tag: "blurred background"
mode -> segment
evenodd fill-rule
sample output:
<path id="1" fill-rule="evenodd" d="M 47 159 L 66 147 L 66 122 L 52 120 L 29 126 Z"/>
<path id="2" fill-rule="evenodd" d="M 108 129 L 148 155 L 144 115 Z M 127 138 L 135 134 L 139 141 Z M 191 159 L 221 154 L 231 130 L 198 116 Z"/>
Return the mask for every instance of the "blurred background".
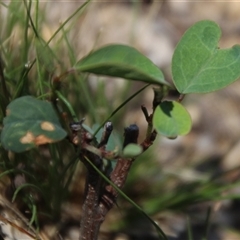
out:
<path id="1" fill-rule="evenodd" d="M 185 97 L 183 103 L 190 113 L 193 123 L 192 131 L 186 136 L 172 140 L 159 137 L 152 148 L 137 159 L 128 180 L 124 191 L 152 217 L 172 240 L 203 239 L 208 229 L 208 240 L 235 240 L 240 239 L 240 199 L 239 179 L 240 175 L 240 82 L 237 81 L 226 88 L 215 93 L 203 94 L 190 94 Z M 240 2 L 232 1 L 133 1 L 92 1 L 78 18 L 74 21 L 68 34 L 70 42 L 78 60 L 93 50 L 110 43 L 118 43 L 131 45 L 150 58 L 164 73 L 167 80 L 171 82 L 171 59 L 176 45 L 186 30 L 195 22 L 206 19 L 215 21 L 222 30 L 222 36 L 219 42 L 219 48 L 229 48 L 236 44 L 240 44 Z M 117 205 L 109 214 L 101 229 L 101 235 L 99 239 L 134 240 L 143 240 L 158 239 L 153 228 L 132 206 L 120 197 Z M 120 104 L 122 100 L 117 91 L 133 93 L 142 85 L 137 83 L 129 84 L 121 79 L 114 80 L 102 77 L 98 79 L 94 76 L 90 76 L 89 87 L 92 94 L 98 96 L 99 82 L 104 82 L 105 105 L 101 107 L 101 100 L 95 107 L 95 112 L 100 119 L 104 119 L 106 108 L 113 109 Z M 41 29 L 41 35 L 47 42 L 60 25 L 81 5 L 82 1 L 66 1 L 55 1 L 39 2 L 39 7 L 45 14 Z M 114 120 L 119 130 L 132 123 L 136 123 L 141 129 L 140 141 L 144 136 L 146 123 L 141 111 L 141 104 L 145 105 L 150 109 L 154 91 L 150 87 L 127 105 L 124 111 Z M 77 239 L 78 229 L 77 223 L 79 211 L 73 213 L 72 206 L 77 207 L 79 201 L 75 201 L 78 191 L 75 196 L 72 192 L 72 202 L 65 205 L 65 216 L 67 220 L 62 230 L 62 236 L 66 239 Z M 66 48 L 59 49 L 63 60 L 66 53 Z M 75 181 L 72 188 L 79 187 L 79 182 Z M 178 93 L 174 92 L 172 97 L 178 98 Z M 66 61 L 66 68 L 71 66 L 70 62 Z M 87 123 L 94 124 L 91 120 L 87 117 Z M 2 16 L 7 12 L 3 8 L 1 12 Z M 211 213 L 209 222 L 207 213 Z M 51 46 L 57 43 L 53 41 Z"/>

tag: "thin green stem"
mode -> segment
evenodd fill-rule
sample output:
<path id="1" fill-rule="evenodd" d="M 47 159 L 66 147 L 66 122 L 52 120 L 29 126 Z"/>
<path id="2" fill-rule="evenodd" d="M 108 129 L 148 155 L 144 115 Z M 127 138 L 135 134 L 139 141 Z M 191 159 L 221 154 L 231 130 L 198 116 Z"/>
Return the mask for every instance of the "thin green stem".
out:
<path id="1" fill-rule="evenodd" d="M 6 4 L 2 1 L 1 0 L 0 4 L 6 8 L 8 8 L 8 5 Z"/>
<path id="2" fill-rule="evenodd" d="M 38 25 L 39 11 L 39 0 L 36 0 L 35 13 L 35 27 L 37 33 L 38 31 Z"/>
<path id="3" fill-rule="evenodd" d="M 24 4 L 27 12 L 28 14 L 26 14 L 25 24 L 24 35 L 24 42 L 23 59 L 23 63 L 26 63 L 28 58 L 28 51 L 29 47 L 28 36 L 29 23 L 30 15 L 28 12 L 31 11 L 28 9 L 31 9 L 31 1 L 29 1 L 29 5 L 28 6 L 25 0 L 24 0 Z"/>
<path id="4" fill-rule="evenodd" d="M 42 81 L 42 76 L 40 68 L 41 69 L 39 62 L 38 56 L 36 57 L 37 69 L 37 75 L 38 87 L 40 94 L 40 96 L 43 96 L 44 94 L 43 86 Z"/>
<path id="5" fill-rule="evenodd" d="M 27 80 L 27 76 L 29 72 L 32 68 L 36 61 L 36 59 L 26 68 L 28 69 L 24 68 L 23 70 L 21 75 L 22 75 L 16 88 L 16 90 L 12 100 L 13 100 L 20 96 L 23 89 L 25 85 L 25 83 Z"/>
<path id="6" fill-rule="evenodd" d="M 25 184 L 24 184 L 17 188 L 15 192 L 14 193 L 13 197 L 12 198 L 12 202 L 14 202 L 19 192 L 23 189 L 27 187 L 32 187 L 38 190 L 42 195 L 43 197 L 44 195 L 44 194 L 40 188 L 33 184 L 27 183 Z"/>
<path id="7" fill-rule="evenodd" d="M 27 12 L 27 16 L 28 22 L 29 20 L 32 27 L 34 33 L 37 38 L 39 38 L 39 36 L 36 28 L 32 19 L 31 14 L 31 9 L 32 1 L 30 0 L 29 3 L 29 7 L 26 0 L 23 1 Z M 28 28 L 28 25 L 27 26 Z"/>
<path id="8" fill-rule="evenodd" d="M 102 123 L 96 130 L 93 135 L 93 136 L 97 136 L 96 135 L 99 131 L 110 118 L 112 117 L 123 107 L 136 96 L 151 84 L 147 84 L 128 98 L 113 111 Z"/>
<path id="9" fill-rule="evenodd" d="M 91 0 L 88 0 L 80 6 L 71 16 L 67 18 L 55 32 L 47 42 L 47 46 L 50 43 L 61 30 L 69 21 L 83 9 Z"/>
<path id="10" fill-rule="evenodd" d="M 161 239 L 168 240 L 167 236 L 165 234 L 155 221 L 150 218 L 143 210 L 143 209 L 132 200 L 119 188 L 104 175 L 88 158 L 85 158 L 88 163 L 93 167 L 95 171 L 97 171 L 100 176 L 109 184 L 115 189 L 117 190 L 119 194 L 135 207 L 136 209 L 148 219 L 155 228 L 160 238 Z"/>
<path id="11" fill-rule="evenodd" d="M 187 217 L 187 226 L 188 240 L 193 240 L 192 231 L 191 225 L 189 217 Z"/>
<path id="12" fill-rule="evenodd" d="M 85 81 L 87 80 L 88 76 L 88 74 L 85 74 L 83 78 L 78 81 L 79 87 L 81 89 L 81 93 L 83 96 L 85 100 L 87 108 L 88 108 L 88 113 L 90 116 L 93 122 L 97 122 L 96 107 L 95 109 L 94 99 L 91 95 L 90 93 L 89 95 L 89 90 L 87 85 Z"/>
<path id="13" fill-rule="evenodd" d="M 212 209 L 210 206 L 207 211 L 207 214 L 205 224 L 205 228 L 204 235 L 202 240 L 207 240 L 208 238 L 208 234 L 210 226 L 210 221 Z"/>
<path id="14" fill-rule="evenodd" d="M 67 36 L 66 32 L 64 28 L 62 28 L 63 36 L 64 39 L 66 43 L 68 50 L 70 61 L 71 65 L 74 65 L 76 63 L 76 59 L 72 46 L 71 48 L 71 44 L 70 44 L 68 39 Z"/>
<path id="15" fill-rule="evenodd" d="M 37 209 L 35 204 L 33 204 L 31 210 L 32 208 L 32 216 L 29 222 L 29 225 L 32 225 L 35 221 L 36 223 L 37 217 Z"/>
<path id="16" fill-rule="evenodd" d="M 56 90 L 55 92 L 57 96 L 64 104 L 67 108 L 71 115 L 72 118 L 76 123 L 78 120 L 77 116 L 74 110 L 71 105 L 66 98 L 62 95 L 60 91 Z"/>

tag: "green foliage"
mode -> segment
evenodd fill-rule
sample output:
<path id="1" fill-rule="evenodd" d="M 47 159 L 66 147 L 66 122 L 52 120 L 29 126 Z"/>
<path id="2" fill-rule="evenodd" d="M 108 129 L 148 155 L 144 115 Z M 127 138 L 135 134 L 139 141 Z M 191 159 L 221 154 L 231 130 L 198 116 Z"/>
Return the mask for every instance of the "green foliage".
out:
<path id="1" fill-rule="evenodd" d="M 26 96 L 16 99 L 9 104 L 6 111 L 8 115 L 4 118 L 3 125 L 4 123 L 4 128 L 1 134 L 1 141 L 4 147 L 9 150 L 16 152 L 22 152 L 30 149 L 36 146 L 48 143 L 51 143 L 62 140 L 66 136 L 66 132 L 62 128 L 52 105 L 48 102 L 39 100 L 34 98 L 30 96 Z"/>
<path id="2" fill-rule="evenodd" d="M 105 75 L 135 80 L 142 81 L 147 83 L 164 84 L 169 85 L 164 79 L 164 77 L 160 69 L 150 61 L 150 60 L 135 49 L 131 47 L 123 45 L 108 45 L 97 50 L 91 53 L 76 64 L 75 69 L 76 69 L 82 72 L 87 72 L 96 74 Z"/>
<path id="3" fill-rule="evenodd" d="M 236 45 L 228 49 L 219 49 L 218 44 L 221 35 L 221 31 L 218 25 L 214 22 L 205 20 L 197 23 L 188 29 L 175 49 L 172 61 L 172 70 L 173 80 L 179 92 L 184 94 L 193 92 L 202 93 L 210 92 L 218 90 L 228 85 L 236 80 L 240 77 L 240 45 Z"/>
<path id="4" fill-rule="evenodd" d="M 142 149 L 141 146 L 140 146 L 137 144 L 128 144 L 123 150 L 123 156 L 128 158 L 132 158 L 136 157 L 142 153 Z"/>
<path id="5" fill-rule="evenodd" d="M 115 89 L 116 94 L 110 101 L 106 95 L 105 82 L 94 93 L 89 85 L 88 73 L 92 74 L 123 78 L 129 82 L 133 80 L 157 85 L 156 87 L 166 89 L 166 93 L 158 102 L 154 109 L 153 122 L 150 131 L 156 130 L 159 134 L 172 138 L 189 133 L 191 126 L 191 117 L 181 103 L 174 101 L 165 101 L 170 85 L 165 79 L 161 70 L 145 56 L 132 47 L 117 44 L 105 46 L 91 53 L 77 62 L 77 53 L 72 46 L 69 32 L 73 26 L 68 27 L 68 23 L 83 12 L 86 2 L 75 11 L 56 31 L 48 41 L 41 38 L 41 24 L 38 18 L 39 14 L 38 4 L 34 5 L 32 1 L 26 1 L 20 2 L 12 1 L 9 5 L 0 2 L 9 12 L 5 22 L 0 15 L 0 19 L 3 24 L 0 39 L 0 47 L 1 53 L 0 68 L 0 120 L 1 134 L 0 157 L 1 176 L 8 175 L 12 177 L 20 172 L 28 176 L 27 183 L 17 188 L 12 199 L 17 201 L 22 195 L 27 202 L 37 225 L 38 212 L 37 200 L 28 193 L 38 189 L 39 199 L 44 199 L 47 207 L 41 211 L 50 218 L 59 219 L 61 205 L 66 198 L 78 161 L 75 151 L 68 141 L 64 140 L 68 126 L 61 123 L 86 117 L 91 124 L 83 126 L 98 137 L 97 133 L 106 121 L 115 117 L 118 125 L 122 128 L 124 108 L 131 100 L 148 86 L 145 86 L 129 97 L 124 90 Z M 217 45 L 221 34 L 220 29 L 216 23 L 209 21 L 201 21 L 192 26 L 184 35 L 175 50 L 172 61 L 173 82 L 179 92 L 185 94 L 193 92 L 210 92 L 222 88 L 236 80 L 240 75 L 240 46 L 235 46 L 229 49 L 218 49 Z M 166 182 L 173 180 L 152 164 L 154 157 L 148 151 L 142 154 L 145 161 L 137 162 L 133 165 L 139 164 L 130 174 L 130 182 L 134 185 L 145 184 L 148 180 L 150 188 L 144 188 L 144 193 L 146 204 L 141 204 L 147 213 L 153 214 L 166 209 L 180 209 L 196 202 L 221 199 L 223 192 L 230 187 L 212 181 L 210 177 L 208 181 L 197 181 L 191 184 L 184 184 L 180 188 L 168 190 Z M 123 156 L 134 157 L 140 154 L 143 148 L 135 144 L 126 146 L 123 150 Z M 108 148 L 114 150 L 115 145 L 120 145 L 117 140 L 122 137 L 122 132 L 114 138 L 110 138 Z M 17 165 L 24 162 L 26 168 L 20 171 Z M 10 160 L 8 150 L 16 152 Z M 120 99 L 121 104 L 113 102 L 120 96 L 125 96 Z M 57 119 L 63 113 L 67 115 L 66 119 Z M 21 30 L 19 35 L 14 33 L 17 27 Z M 236 198 L 240 196 L 224 196 L 224 198 Z M 150 176 L 154 172 L 155 183 Z M 99 117 L 99 109 L 104 109 Z M 95 123 L 99 128 L 91 128 Z M 13 38 L 22 40 L 16 43 Z M 54 103 L 54 107 L 46 99 Z M 26 95 L 35 96 L 41 100 Z M 121 116 L 116 114 L 121 110 Z M 60 69 L 60 76 L 56 69 Z M 41 20 L 44 23 L 44 15 Z M 7 64 L 1 64 L 2 60 Z M 46 145 L 35 148 L 42 144 Z M 151 172 L 146 176 L 147 171 Z M 63 48 L 67 44 L 67 49 Z"/>
<path id="6" fill-rule="evenodd" d="M 180 103 L 173 101 L 163 101 L 163 102 L 159 104 L 154 113 L 153 120 L 153 124 L 156 129 L 158 133 L 168 137 L 173 138 L 177 137 L 179 135 L 184 135 L 188 133 L 190 131 L 191 127 L 191 118 L 189 114 L 186 110 Z"/>
<path id="7" fill-rule="evenodd" d="M 12 182 L 20 174 L 25 176 L 27 182 L 19 186 L 11 185 L 12 195 L 8 200 L 13 201 L 16 207 L 20 203 L 30 215 L 29 226 L 33 223 L 37 230 L 39 226 L 39 212 L 43 219 L 49 221 L 59 218 L 61 214 L 62 204 L 66 199 L 78 161 L 71 146 L 64 140 L 66 133 L 61 126 L 62 120 L 57 117 L 65 106 L 61 100 L 53 108 L 51 96 L 56 96 L 56 91 L 61 89 L 62 95 L 71 92 L 73 97 L 75 93 L 72 89 L 76 90 L 78 101 L 83 102 L 79 92 L 87 89 L 86 83 L 79 86 L 72 86 L 72 82 L 77 83 L 79 78 L 71 76 L 66 87 L 62 89 L 62 84 L 66 77 L 59 77 L 57 69 L 61 69 L 60 75 L 68 68 L 68 54 L 63 60 L 64 41 L 69 39 L 68 35 L 63 41 L 61 32 L 66 25 L 78 15 L 87 3 L 80 5 L 72 15 L 64 22 L 60 26 L 48 41 L 44 40 L 41 35 L 44 27 L 48 25 L 44 14 L 39 7 L 39 1 L 9 1 L 9 3 L 0 2 L 1 11 L 5 10 L 6 14 L 0 14 L 1 27 L 0 36 L 0 90 L 1 96 L 0 107 L 0 129 L 1 133 L 0 156 L 1 180 L 7 174 Z M 34 142 L 22 145 L 19 141 L 24 139 L 22 134 L 35 133 L 26 135 Z M 71 101 L 73 109 L 77 104 L 79 110 L 83 111 L 80 103 Z M 70 29 L 64 29 L 65 36 L 69 34 Z M 54 131 L 48 131 L 50 127 L 55 127 Z M 85 100 L 84 105 L 89 109 Z M 23 169 L 19 169 L 19 165 L 23 166 Z M 14 151 L 14 154 L 5 149 Z M 34 96 L 42 100 L 37 100 Z M 48 45 L 52 42 L 53 46 Z"/>

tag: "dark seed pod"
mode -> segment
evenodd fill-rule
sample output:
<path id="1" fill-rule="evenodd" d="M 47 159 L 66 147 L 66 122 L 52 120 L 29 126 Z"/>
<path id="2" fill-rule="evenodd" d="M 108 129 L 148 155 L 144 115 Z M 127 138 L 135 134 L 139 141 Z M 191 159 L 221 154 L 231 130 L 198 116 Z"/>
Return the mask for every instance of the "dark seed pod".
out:
<path id="1" fill-rule="evenodd" d="M 129 144 L 132 143 L 137 143 L 137 141 L 139 133 L 139 129 L 137 125 L 135 124 L 131 124 L 129 127 L 125 128 L 124 136 L 124 140 L 123 147 L 124 147 Z"/>

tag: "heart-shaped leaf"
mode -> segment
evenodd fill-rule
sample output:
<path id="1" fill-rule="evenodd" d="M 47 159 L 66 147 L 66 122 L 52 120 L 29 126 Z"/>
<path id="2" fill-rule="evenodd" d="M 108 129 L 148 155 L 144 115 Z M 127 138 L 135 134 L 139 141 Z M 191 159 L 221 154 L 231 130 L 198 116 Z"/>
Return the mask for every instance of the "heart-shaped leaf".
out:
<path id="1" fill-rule="evenodd" d="M 16 152 L 22 152 L 28 150 L 33 147 L 43 144 L 56 142 L 62 139 L 66 136 L 66 132 L 62 128 L 52 105 L 48 102 L 39 100 L 33 97 L 29 96 L 24 96 L 16 99 L 9 104 L 7 108 L 7 116 L 3 119 L 4 127 L 1 134 L 1 140 L 3 147 L 9 150 Z"/>
<path id="2" fill-rule="evenodd" d="M 135 49 L 131 47 L 123 45 L 108 45 L 91 53 L 76 64 L 75 69 L 76 69 L 82 72 L 86 72 L 103 75 L 118 77 L 127 79 L 143 81 L 143 82 L 168 85 L 170 84 L 164 80 L 164 77 L 160 69 L 146 57 L 139 52 Z"/>
<path id="3" fill-rule="evenodd" d="M 173 138 L 178 136 L 179 135 L 184 135 L 188 133 L 190 131 L 191 127 L 191 118 L 189 114 L 185 108 L 179 103 L 175 101 L 164 101 L 157 107 L 154 113 L 153 118 L 153 125 L 157 132 L 165 136 Z"/>
<path id="4" fill-rule="evenodd" d="M 197 23 L 187 30 L 178 44 L 175 50 L 172 61 L 172 70 L 173 80 L 177 89 L 181 93 L 191 93 L 193 92 L 204 93 L 218 90 L 228 85 L 236 80 L 240 77 L 240 45 L 236 45 L 228 49 L 218 49 L 218 42 L 221 35 L 221 31 L 218 25 L 211 21 L 204 20 Z"/>

